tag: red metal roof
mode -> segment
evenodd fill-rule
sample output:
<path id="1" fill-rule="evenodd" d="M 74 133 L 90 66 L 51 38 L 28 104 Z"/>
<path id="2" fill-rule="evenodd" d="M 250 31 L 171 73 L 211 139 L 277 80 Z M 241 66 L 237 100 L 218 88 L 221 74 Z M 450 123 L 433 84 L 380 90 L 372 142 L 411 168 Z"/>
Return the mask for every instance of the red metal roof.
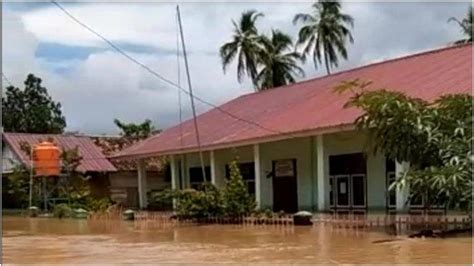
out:
<path id="1" fill-rule="evenodd" d="M 20 146 L 22 142 L 26 142 L 31 146 L 40 142 L 40 140 L 46 140 L 51 138 L 61 149 L 71 149 L 78 147 L 80 155 L 83 157 L 81 164 L 78 166 L 77 171 L 82 172 L 105 172 L 116 171 L 116 169 L 105 156 L 99 147 L 95 145 L 89 137 L 82 136 L 51 134 L 40 134 L 18 133 L 2 133 L 2 140 L 6 143 L 19 158 L 23 164 L 30 166 L 29 155 L 22 151 L 21 146 Z"/>
<path id="2" fill-rule="evenodd" d="M 215 108 L 198 116 L 198 123 L 202 148 L 209 149 L 269 141 L 278 137 L 288 138 L 298 133 L 311 132 L 323 132 L 330 129 L 337 130 L 341 126 L 353 125 L 354 120 L 360 115 L 360 110 L 343 108 L 351 94 L 335 94 L 332 89 L 343 82 L 358 79 L 374 82 L 365 89 L 389 89 L 403 92 L 411 96 L 432 100 L 444 94 L 463 93 L 472 93 L 472 44 L 448 47 L 373 64 L 334 74 L 297 83 L 266 91 L 244 95 L 225 103 L 220 108 L 243 119 L 255 122 L 261 127 L 234 118 Z M 114 155 L 115 158 L 142 157 L 153 155 L 180 153 L 195 151 L 197 146 L 192 119 L 168 129 L 157 136 L 153 136 Z"/>

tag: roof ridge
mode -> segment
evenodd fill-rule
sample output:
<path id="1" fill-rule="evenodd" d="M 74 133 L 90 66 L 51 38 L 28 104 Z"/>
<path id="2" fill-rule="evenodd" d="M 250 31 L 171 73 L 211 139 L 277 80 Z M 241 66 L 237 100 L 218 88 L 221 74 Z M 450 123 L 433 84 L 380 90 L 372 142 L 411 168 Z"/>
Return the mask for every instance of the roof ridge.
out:
<path id="1" fill-rule="evenodd" d="M 89 136 L 85 135 L 64 134 L 62 133 L 36 133 L 18 132 L 3 132 L 2 135 L 27 135 L 34 136 L 32 135 L 43 136 L 49 136 L 68 137 L 75 137 L 79 138 L 81 137 L 90 138 Z"/>
<path id="2" fill-rule="evenodd" d="M 380 61 L 371 63 L 341 71 L 331 74 L 312 78 L 274 88 L 261 91 L 253 92 L 241 95 L 235 99 L 243 98 L 248 96 L 261 94 L 266 92 L 270 92 L 279 89 L 283 89 L 302 84 L 315 81 L 321 79 L 333 77 L 343 74 L 375 66 L 393 62 L 395 61 L 399 61 L 412 58 L 440 52 L 447 50 L 454 49 L 458 49 L 467 46 L 472 46 L 472 43 L 466 43 L 464 44 L 457 44 L 445 46 L 440 47 L 418 52 L 413 54 L 409 54 Z"/>

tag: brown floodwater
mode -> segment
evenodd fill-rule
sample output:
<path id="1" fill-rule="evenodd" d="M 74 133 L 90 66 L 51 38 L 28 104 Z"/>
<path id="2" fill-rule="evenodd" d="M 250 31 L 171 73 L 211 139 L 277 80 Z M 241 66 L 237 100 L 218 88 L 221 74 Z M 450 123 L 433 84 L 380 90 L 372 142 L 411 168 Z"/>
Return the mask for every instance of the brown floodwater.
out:
<path id="1" fill-rule="evenodd" d="M 13 217 L 3 216 L 3 263 L 68 263 L 199 263 L 222 262 L 255 263 L 259 262 L 280 263 L 452 263 L 471 264 L 472 258 L 471 237 L 461 237 L 445 239 L 409 239 L 405 237 L 393 236 L 380 232 L 333 228 L 328 225 L 316 225 L 312 227 L 288 227 L 216 225 L 193 225 L 174 227 L 143 226 L 133 222 L 80 220 Z M 380 243 L 372 242 L 391 238 L 395 241 Z"/>

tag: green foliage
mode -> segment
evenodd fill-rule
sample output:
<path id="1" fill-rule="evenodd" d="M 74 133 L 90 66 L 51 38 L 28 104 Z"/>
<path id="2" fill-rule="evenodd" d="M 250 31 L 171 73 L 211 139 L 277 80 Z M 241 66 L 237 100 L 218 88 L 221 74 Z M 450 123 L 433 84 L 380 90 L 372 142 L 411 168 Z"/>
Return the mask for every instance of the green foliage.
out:
<path id="1" fill-rule="evenodd" d="M 13 168 L 13 172 L 7 176 L 7 179 L 4 179 L 2 192 L 3 204 L 3 208 L 18 208 L 22 209 L 28 207 L 29 201 L 29 183 L 30 175 L 27 169 L 22 166 L 18 165 Z M 37 198 L 35 196 L 34 201 L 37 202 Z"/>
<path id="2" fill-rule="evenodd" d="M 290 36 L 278 30 L 272 30 L 272 36 L 268 37 L 264 35 L 260 35 L 255 24 L 258 18 L 264 15 L 254 10 L 243 12 L 238 24 L 233 20 L 234 30 L 234 34 L 231 41 L 224 44 L 220 49 L 220 56 L 222 61 L 224 72 L 233 60 L 237 58 L 237 77 L 239 82 L 241 82 L 245 74 L 250 77 L 257 91 L 268 89 L 296 82 L 295 81 L 295 76 L 304 76 L 304 70 L 297 64 L 301 59 L 301 55 L 293 50 L 293 43 Z"/>
<path id="3" fill-rule="evenodd" d="M 261 36 L 261 41 L 263 48 L 259 56 L 259 60 L 260 70 L 256 78 L 257 85 L 260 90 L 264 90 L 289 84 L 295 82 L 295 76 L 304 76 L 304 70 L 297 64 L 301 59 L 301 55 L 293 50 L 293 42 L 290 36 L 278 30 L 272 30 L 272 34 L 271 39 L 265 36 Z"/>
<path id="4" fill-rule="evenodd" d="M 204 183 L 201 190 L 188 189 L 182 190 L 168 190 L 156 193 L 153 197 L 155 202 L 168 202 L 174 199 L 176 203 L 176 215 L 180 218 L 186 219 L 195 218 L 202 218 L 220 216 L 222 213 L 222 198 L 219 190 L 213 185 L 209 183 Z"/>
<path id="5" fill-rule="evenodd" d="M 264 15 L 254 10 L 250 10 L 242 13 L 241 17 L 238 23 L 234 21 L 232 21 L 234 28 L 234 34 L 231 41 L 224 44 L 220 49 L 220 56 L 222 60 L 223 68 L 224 72 L 233 60 L 237 57 L 237 77 L 239 82 L 242 82 L 244 74 L 248 75 L 256 87 L 256 83 L 258 60 L 258 56 L 261 50 L 260 39 L 256 25 L 256 20 Z"/>
<path id="6" fill-rule="evenodd" d="M 87 197 L 85 202 L 86 202 L 81 208 L 92 212 L 96 212 L 103 213 L 107 211 L 112 204 L 110 200 L 107 198 L 96 199 L 91 197 Z"/>
<path id="7" fill-rule="evenodd" d="M 299 31 L 298 38 L 298 45 L 303 48 L 303 55 L 311 54 L 315 68 L 322 64 L 323 58 L 326 67 L 327 73 L 330 74 L 330 69 L 339 65 L 339 56 L 347 60 L 347 53 L 346 44 L 347 40 L 353 43 L 353 38 L 349 28 L 353 26 L 353 18 L 349 15 L 341 13 L 341 5 L 339 1 L 330 1 L 320 0 L 312 5 L 313 9 L 312 14 L 306 14 L 300 13 L 295 16 L 293 20 L 294 25 L 300 22 L 303 24 Z"/>
<path id="8" fill-rule="evenodd" d="M 351 99 L 346 106 L 359 108 L 363 110 L 363 114 L 356 120 L 356 124 L 359 129 L 368 132 L 371 146 L 374 152 L 381 152 L 387 157 L 399 162 L 410 162 L 410 169 L 397 179 L 396 184 L 391 188 L 408 186 L 410 190 L 410 198 L 423 196 L 426 200 L 426 207 L 436 204 L 446 204 L 452 207 L 458 207 L 467 211 L 471 211 L 472 199 L 472 140 L 472 129 L 473 97 L 466 94 L 449 95 L 443 96 L 431 103 L 420 99 L 412 98 L 398 92 L 381 90 L 379 91 L 364 91 L 356 93 Z"/>
<path id="9" fill-rule="evenodd" d="M 140 138 L 146 138 L 153 134 L 154 130 L 151 120 L 147 119 L 143 122 L 138 124 L 134 123 L 125 123 L 115 118 L 114 122 L 116 125 L 121 131 L 121 135 L 125 137 Z"/>
<path id="10" fill-rule="evenodd" d="M 25 85 L 24 91 L 12 86 L 7 87 L 5 93 L 5 98 L 2 94 L 2 105 L 3 115 L 2 119 L 5 132 L 47 133 L 62 133 L 66 125 L 65 117 L 62 115 L 61 104 L 53 101 L 46 88 L 41 86 L 41 79 L 30 73 L 24 83 Z"/>
<path id="11" fill-rule="evenodd" d="M 73 212 L 71 208 L 66 204 L 65 203 L 61 203 L 54 206 L 53 212 L 53 216 L 59 218 L 66 218 L 71 217 Z"/>
<path id="12" fill-rule="evenodd" d="M 152 198 L 155 203 L 171 202 L 174 198 L 176 205 L 176 215 L 180 218 L 186 219 L 195 218 L 222 217 L 229 217 L 234 218 L 251 214 L 254 210 L 256 205 L 254 198 L 248 192 L 247 187 L 241 176 L 236 162 L 235 161 L 230 164 L 230 179 L 226 184 L 224 188 L 220 190 L 215 186 L 209 183 L 204 183 L 201 190 L 188 189 L 182 190 L 167 190 L 153 194 Z"/>
<path id="13" fill-rule="evenodd" d="M 232 217 L 237 217 L 244 216 L 249 214 L 255 209 L 256 205 L 254 198 L 249 194 L 246 184 L 241 176 L 239 168 L 235 160 L 229 165 L 230 169 L 230 180 L 226 184 L 224 188 L 222 193 L 223 201 L 223 211 L 227 216 Z"/>
<path id="14" fill-rule="evenodd" d="M 472 36 L 474 31 L 473 24 L 473 9 L 474 9 L 471 5 L 468 10 L 466 17 L 461 20 L 461 21 L 454 17 L 452 17 L 447 21 L 450 22 L 452 21 L 457 23 L 461 30 L 463 34 L 464 36 L 465 34 L 465 39 L 462 39 L 455 42 L 455 44 L 470 43 L 472 43 Z"/>

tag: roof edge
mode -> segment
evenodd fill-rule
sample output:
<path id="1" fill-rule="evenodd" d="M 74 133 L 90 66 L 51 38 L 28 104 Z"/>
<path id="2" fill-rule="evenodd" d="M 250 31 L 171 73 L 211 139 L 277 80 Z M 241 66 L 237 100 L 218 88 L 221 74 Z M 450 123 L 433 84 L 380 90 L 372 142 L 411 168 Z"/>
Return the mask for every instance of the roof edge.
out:
<path id="1" fill-rule="evenodd" d="M 201 151 L 207 151 L 225 149 L 235 147 L 240 147 L 249 145 L 260 144 L 289 139 L 293 139 L 305 137 L 321 135 L 334 133 L 354 130 L 356 126 L 352 123 L 348 123 L 327 127 L 300 131 L 290 132 L 283 134 L 277 134 L 265 137 L 261 137 L 239 141 L 223 143 L 216 145 L 208 145 L 201 147 Z M 158 156 L 162 156 L 184 154 L 199 152 L 198 147 L 193 147 L 191 148 L 175 149 L 159 152 L 155 152 L 131 155 L 114 155 L 107 157 L 112 160 L 128 160 L 141 159 Z"/>

